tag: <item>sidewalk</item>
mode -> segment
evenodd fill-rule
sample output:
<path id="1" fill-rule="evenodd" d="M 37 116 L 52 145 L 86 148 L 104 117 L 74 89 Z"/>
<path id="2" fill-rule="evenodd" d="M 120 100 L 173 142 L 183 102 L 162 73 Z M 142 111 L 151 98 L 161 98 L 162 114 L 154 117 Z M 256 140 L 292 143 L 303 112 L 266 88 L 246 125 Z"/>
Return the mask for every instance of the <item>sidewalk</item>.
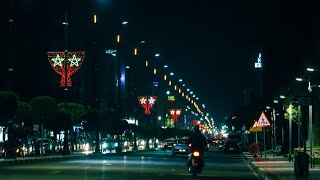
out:
<path id="1" fill-rule="evenodd" d="M 309 168 L 309 173 L 308 177 L 302 178 L 297 178 L 294 173 L 294 162 L 289 162 L 289 161 L 288 157 L 278 156 L 273 156 L 273 154 L 267 154 L 265 159 L 265 156 L 263 152 L 262 157 L 260 155 L 256 158 L 255 158 L 247 152 L 242 153 L 244 154 L 245 159 L 247 159 L 251 166 L 259 175 L 262 179 L 269 180 L 294 180 L 298 179 L 319 180 L 320 178 L 320 167 L 319 165 L 313 168 Z"/>
<path id="2" fill-rule="evenodd" d="M 25 157 L 23 158 L 19 157 L 15 159 L 0 159 L 0 166 L 7 165 L 25 164 L 29 163 L 40 162 L 48 161 L 63 160 L 72 159 L 83 158 L 99 156 L 118 155 L 125 155 L 139 151 L 152 151 L 155 149 L 143 149 L 145 150 L 126 151 L 119 152 L 117 153 L 99 154 L 80 152 L 74 152 L 69 155 L 51 155 L 39 156 Z"/>

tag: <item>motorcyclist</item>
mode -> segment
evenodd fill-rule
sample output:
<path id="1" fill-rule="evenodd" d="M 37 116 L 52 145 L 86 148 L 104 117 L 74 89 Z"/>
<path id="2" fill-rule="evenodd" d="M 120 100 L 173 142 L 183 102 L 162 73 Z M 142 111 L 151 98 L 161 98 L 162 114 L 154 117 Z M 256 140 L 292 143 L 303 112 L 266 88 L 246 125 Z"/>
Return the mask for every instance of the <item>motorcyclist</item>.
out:
<path id="1" fill-rule="evenodd" d="M 207 145 L 206 139 L 204 135 L 201 132 L 198 125 L 195 125 L 193 129 L 195 131 L 191 132 L 191 133 L 189 137 L 188 143 L 191 144 L 190 151 L 191 149 L 191 151 L 188 157 L 189 157 L 187 164 L 189 166 L 191 162 L 192 157 L 192 153 L 196 150 L 199 151 L 201 157 L 203 158 L 204 152 L 206 151 Z"/>

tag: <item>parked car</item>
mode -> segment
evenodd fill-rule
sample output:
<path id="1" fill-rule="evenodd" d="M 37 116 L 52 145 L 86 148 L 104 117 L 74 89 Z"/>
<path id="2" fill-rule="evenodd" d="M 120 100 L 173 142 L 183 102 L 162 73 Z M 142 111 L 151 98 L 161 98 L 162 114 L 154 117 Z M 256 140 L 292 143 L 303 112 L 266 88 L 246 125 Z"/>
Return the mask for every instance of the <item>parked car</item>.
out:
<path id="1" fill-rule="evenodd" d="M 228 140 L 224 145 L 224 153 L 232 153 L 230 152 L 239 153 L 240 151 L 240 146 L 237 141 L 232 140 Z"/>
<path id="2" fill-rule="evenodd" d="M 177 143 L 173 145 L 172 152 L 172 154 L 173 156 L 177 154 L 188 154 L 190 153 L 190 149 L 189 145 L 187 141 L 187 139 L 180 139 L 182 140 L 177 140 Z"/>
<path id="3" fill-rule="evenodd" d="M 178 144 L 177 143 L 177 140 L 175 139 L 166 139 L 163 144 L 163 150 L 171 149 L 170 150 L 174 147 L 174 145 Z"/>
<path id="4" fill-rule="evenodd" d="M 36 140 L 35 145 L 35 150 L 36 154 L 40 154 L 40 149 L 41 143 L 42 141 L 43 143 L 43 147 L 42 145 L 43 153 L 46 154 L 52 153 L 53 143 L 53 141 L 49 138 L 43 138 L 43 141 L 40 139 L 42 138 L 40 138 Z"/>

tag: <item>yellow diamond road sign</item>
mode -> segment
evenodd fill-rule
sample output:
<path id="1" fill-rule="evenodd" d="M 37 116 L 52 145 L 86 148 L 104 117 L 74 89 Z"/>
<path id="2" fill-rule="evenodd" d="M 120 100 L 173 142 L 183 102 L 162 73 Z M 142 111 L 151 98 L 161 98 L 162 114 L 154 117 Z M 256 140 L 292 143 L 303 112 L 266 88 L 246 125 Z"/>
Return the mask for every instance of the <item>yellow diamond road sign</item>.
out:
<path id="1" fill-rule="evenodd" d="M 264 113 L 263 111 L 262 114 L 260 116 L 259 120 L 257 122 L 257 127 L 270 126 L 270 123 Z"/>

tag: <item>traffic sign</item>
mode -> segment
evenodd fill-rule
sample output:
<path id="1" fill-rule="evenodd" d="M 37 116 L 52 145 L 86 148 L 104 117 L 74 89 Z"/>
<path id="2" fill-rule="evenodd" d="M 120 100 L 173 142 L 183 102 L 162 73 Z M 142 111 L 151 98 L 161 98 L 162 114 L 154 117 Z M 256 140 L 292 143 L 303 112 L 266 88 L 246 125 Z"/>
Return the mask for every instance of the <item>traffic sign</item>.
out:
<path id="1" fill-rule="evenodd" d="M 257 123 L 257 127 L 270 126 L 270 123 L 264 113 L 263 111 L 262 114 L 261 114 L 259 119 Z"/>
<path id="2" fill-rule="evenodd" d="M 262 132 L 262 127 L 251 127 L 249 130 L 249 132 Z"/>
<path id="3" fill-rule="evenodd" d="M 253 126 L 251 127 L 257 127 L 257 121 L 255 121 Z"/>

